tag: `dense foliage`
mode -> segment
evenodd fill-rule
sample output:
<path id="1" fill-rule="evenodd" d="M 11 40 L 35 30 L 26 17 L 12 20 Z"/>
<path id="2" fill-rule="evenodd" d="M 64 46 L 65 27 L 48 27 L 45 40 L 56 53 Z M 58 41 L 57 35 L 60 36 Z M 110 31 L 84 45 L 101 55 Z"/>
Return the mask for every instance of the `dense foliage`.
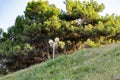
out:
<path id="1" fill-rule="evenodd" d="M 71 51 L 85 47 L 95 47 L 100 45 L 101 44 L 106 44 L 115 42 L 119 41 L 120 37 L 120 16 L 113 14 L 111 15 L 107 14 L 104 16 L 100 16 L 99 13 L 103 11 L 105 7 L 104 4 L 99 4 L 95 1 L 92 0 L 88 1 L 84 1 L 82 2 L 78 0 L 74 1 L 75 0 L 67 0 L 63 3 L 66 5 L 66 11 L 61 10 L 58 8 L 53 4 L 49 4 L 49 1 L 39 0 L 37 1 L 28 2 L 28 3 L 24 12 L 24 15 L 20 16 L 17 16 L 16 21 L 15 19 L 15 24 L 8 29 L 8 32 L 3 32 L 2 28 L 1 30 L 0 28 L 0 63 L 2 66 L 0 66 L 2 69 L 4 68 L 6 72 L 12 71 L 28 67 L 32 64 L 39 63 L 51 57 L 52 50 L 49 46 L 48 41 L 50 39 L 54 39 L 55 37 L 59 37 L 61 41 L 61 43 L 60 41 L 62 47 L 60 47 L 56 50 L 58 54 L 59 53 L 71 53 Z"/>

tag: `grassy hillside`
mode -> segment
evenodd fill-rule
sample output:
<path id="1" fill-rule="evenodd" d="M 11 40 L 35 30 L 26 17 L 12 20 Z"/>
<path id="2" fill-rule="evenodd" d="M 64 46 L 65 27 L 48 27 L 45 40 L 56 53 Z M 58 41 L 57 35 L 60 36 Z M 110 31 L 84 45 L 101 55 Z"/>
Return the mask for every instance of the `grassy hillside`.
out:
<path id="1" fill-rule="evenodd" d="M 112 45 L 106 46 L 98 48 L 94 48 L 86 49 L 78 51 L 71 55 L 65 55 L 57 57 L 54 61 L 52 60 L 50 60 L 46 62 L 39 64 L 36 65 L 24 70 L 19 71 L 1 78 L 0 79 L 1 80 L 114 80 L 114 79 L 119 77 L 120 71 L 120 44 L 114 44 Z"/>

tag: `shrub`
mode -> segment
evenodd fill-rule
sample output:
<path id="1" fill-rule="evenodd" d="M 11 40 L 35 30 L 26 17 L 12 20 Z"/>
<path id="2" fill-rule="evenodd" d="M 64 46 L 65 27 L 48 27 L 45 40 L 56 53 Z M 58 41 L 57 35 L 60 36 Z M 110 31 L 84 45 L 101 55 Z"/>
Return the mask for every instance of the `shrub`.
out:
<path id="1" fill-rule="evenodd" d="M 98 47 L 99 45 L 100 44 L 96 43 L 93 41 L 89 39 L 87 39 L 87 41 L 85 43 L 86 47 Z"/>
<path id="2" fill-rule="evenodd" d="M 59 41 L 59 45 L 62 50 L 65 46 L 65 42 L 61 41 Z"/>
<path id="3" fill-rule="evenodd" d="M 24 47 L 25 50 L 33 50 L 33 47 L 31 46 L 29 46 L 31 45 L 26 43 Z"/>
<path id="4" fill-rule="evenodd" d="M 13 51 L 18 52 L 20 52 L 21 48 L 20 46 L 15 46 L 14 48 L 13 46 Z"/>

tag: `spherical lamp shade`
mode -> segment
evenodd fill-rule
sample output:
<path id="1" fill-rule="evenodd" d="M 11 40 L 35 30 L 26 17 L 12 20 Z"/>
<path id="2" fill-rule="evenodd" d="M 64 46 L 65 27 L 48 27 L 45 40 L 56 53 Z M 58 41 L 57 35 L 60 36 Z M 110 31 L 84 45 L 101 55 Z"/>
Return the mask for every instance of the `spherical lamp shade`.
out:
<path id="1" fill-rule="evenodd" d="M 51 38 L 49 41 L 50 46 L 52 43 L 53 45 L 53 40 Z"/>
<path id="2" fill-rule="evenodd" d="M 59 38 L 57 36 L 55 39 L 55 42 L 59 42 Z"/>

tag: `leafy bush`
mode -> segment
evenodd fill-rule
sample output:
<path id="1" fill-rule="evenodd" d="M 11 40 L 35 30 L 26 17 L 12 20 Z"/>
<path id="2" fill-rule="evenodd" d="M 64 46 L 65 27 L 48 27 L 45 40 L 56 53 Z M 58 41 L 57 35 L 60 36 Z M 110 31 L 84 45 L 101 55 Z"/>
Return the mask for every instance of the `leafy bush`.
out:
<path id="1" fill-rule="evenodd" d="M 20 52 L 21 48 L 20 46 L 15 46 L 14 48 L 13 46 L 13 51 L 18 52 Z"/>
<path id="2" fill-rule="evenodd" d="M 65 42 L 61 41 L 59 41 L 59 45 L 62 50 L 65 46 Z"/>
<path id="3" fill-rule="evenodd" d="M 93 41 L 89 39 L 87 39 L 87 41 L 85 43 L 86 46 L 89 47 L 98 47 L 99 45 L 100 44 L 96 43 Z"/>
<path id="4" fill-rule="evenodd" d="M 30 44 L 26 43 L 24 47 L 24 50 L 33 50 L 33 48 L 34 47 L 30 46 Z"/>

